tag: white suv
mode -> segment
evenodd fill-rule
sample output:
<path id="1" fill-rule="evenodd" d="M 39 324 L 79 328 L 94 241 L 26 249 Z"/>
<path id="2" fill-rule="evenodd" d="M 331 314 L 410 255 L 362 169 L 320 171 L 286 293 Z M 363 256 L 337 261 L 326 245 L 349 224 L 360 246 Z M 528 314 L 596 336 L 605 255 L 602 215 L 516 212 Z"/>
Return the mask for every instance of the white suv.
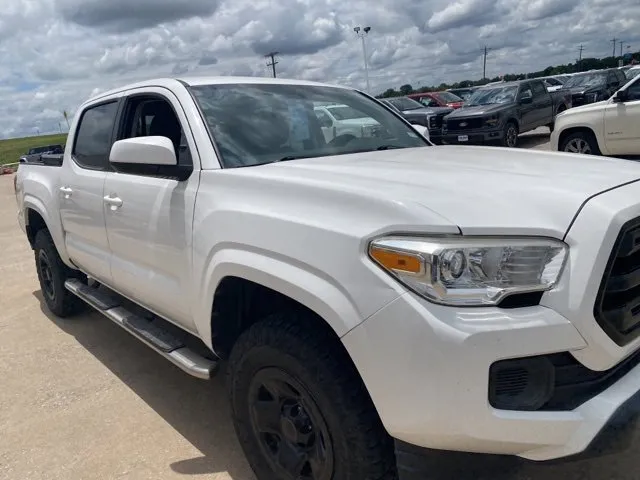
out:
<path id="1" fill-rule="evenodd" d="M 588 154 L 617 156 L 640 155 L 640 75 L 631 80 L 607 100 L 570 109 L 557 116 L 555 122 L 555 129 L 551 136 L 551 150 Z"/>

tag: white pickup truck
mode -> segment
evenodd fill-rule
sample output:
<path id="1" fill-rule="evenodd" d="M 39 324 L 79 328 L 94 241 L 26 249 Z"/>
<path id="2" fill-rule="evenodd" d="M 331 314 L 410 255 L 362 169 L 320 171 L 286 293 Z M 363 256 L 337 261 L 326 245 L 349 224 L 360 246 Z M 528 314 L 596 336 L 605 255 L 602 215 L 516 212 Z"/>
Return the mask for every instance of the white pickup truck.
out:
<path id="1" fill-rule="evenodd" d="M 432 145 L 401 117 L 372 98 L 352 89 L 313 83 L 255 78 L 158 79 L 107 92 L 83 104 L 74 117 L 61 166 L 22 164 L 15 181 L 20 223 L 33 249 L 43 297 L 53 314 L 66 317 L 88 304 L 191 375 L 207 380 L 225 359 L 233 419 L 240 443 L 258 479 L 370 480 L 431 478 L 432 455 L 438 450 L 514 455 L 539 462 L 584 454 L 636 404 L 640 384 L 640 165 L 623 160 L 498 148 Z M 374 137 L 337 137 L 327 144 L 312 108 L 316 102 L 341 103 L 368 115 L 382 127 Z"/>

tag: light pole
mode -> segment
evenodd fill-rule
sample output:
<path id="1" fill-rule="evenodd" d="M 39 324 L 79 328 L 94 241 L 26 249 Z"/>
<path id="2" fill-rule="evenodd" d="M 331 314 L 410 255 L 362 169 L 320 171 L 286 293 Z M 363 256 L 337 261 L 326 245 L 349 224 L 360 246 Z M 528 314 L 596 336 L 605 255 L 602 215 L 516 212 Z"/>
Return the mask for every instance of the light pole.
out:
<path id="1" fill-rule="evenodd" d="M 370 87 L 368 69 L 367 53 L 366 48 L 365 38 L 368 34 L 372 27 L 368 26 L 362 28 L 358 26 L 354 27 L 354 31 L 359 38 L 361 39 L 363 52 L 365 73 L 366 85 L 367 93 L 371 94 L 370 93 Z"/>

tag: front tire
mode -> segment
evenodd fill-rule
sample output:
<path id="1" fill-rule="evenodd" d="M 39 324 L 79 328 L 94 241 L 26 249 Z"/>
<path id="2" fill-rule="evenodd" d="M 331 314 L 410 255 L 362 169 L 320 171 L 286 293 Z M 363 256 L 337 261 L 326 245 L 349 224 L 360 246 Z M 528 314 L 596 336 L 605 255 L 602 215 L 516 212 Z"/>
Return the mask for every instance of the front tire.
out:
<path id="1" fill-rule="evenodd" d="M 597 141 L 595 137 L 592 133 L 584 131 L 579 131 L 566 136 L 563 140 L 560 146 L 559 150 L 569 153 L 577 153 L 589 155 L 600 155 L 601 153 L 599 149 Z"/>
<path id="2" fill-rule="evenodd" d="M 518 143 L 518 127 L 514 121 L 508 121 L 504 128 L 502 143 L 503 146 L 509 148 L 516 148 Z"/>
<path id="3" fill-rule="evenodd" d="M 42 229 L 36 233 L 34 244 L 34 253 L 37 273 L 43 298 L 49 310 L 57 316 L 62 318 L 70 316 L 78 312 L 83 308 L 84 304 L 81 300 L 66 289 L 64 284 L 67 279 L 79 276 L 78 272 L 71 269 L 62 262 L 49 231 Z"/>
<path id="4" fill-rule="evenodd" d="M 235 429 L 244 452 L 258 479 L 283 480 L 397 480 L 393 442 L 384 429 L 364 385 L 339 341 L 309 314 L 289 312 L 275 315 L 255 324 L 242 334 L 233 348 L 229 361 L 228 386 Z"/>

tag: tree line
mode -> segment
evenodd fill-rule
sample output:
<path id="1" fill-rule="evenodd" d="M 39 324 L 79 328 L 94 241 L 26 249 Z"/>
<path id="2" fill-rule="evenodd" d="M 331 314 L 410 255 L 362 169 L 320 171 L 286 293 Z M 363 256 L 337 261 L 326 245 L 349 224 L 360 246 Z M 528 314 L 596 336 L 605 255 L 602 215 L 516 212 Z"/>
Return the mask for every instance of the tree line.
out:
<path id="1" fill-rule="evenodd" d="M 465 80 L 449 84 L 443 82 L 436 86 L 423 86 L 415 89 L 409 84 L 405 84 L 396 89 L 391 88 L 376 97 L 378 98 L 384 98 L 400 96 L 405 96 L 414 93 L 419 93 L 446 90 L 452 88 L 466 88 L 474 86 L 480 86 L 488 83 L 502 80 L 511 81 L 529 78 L 533 78 L 580 72 L 596 69 L 613 68 L 618 67 L 619 63 L 620 57 L 609 56 L 604 58 L 585 58 L 575 62 L 562 65 L 550 66 L 541 71 L 525 73 L 510 74 L 477 80 Z M 640 63 L 640 51 L 632 54 L 633 58 L 624 63 Z"/>

